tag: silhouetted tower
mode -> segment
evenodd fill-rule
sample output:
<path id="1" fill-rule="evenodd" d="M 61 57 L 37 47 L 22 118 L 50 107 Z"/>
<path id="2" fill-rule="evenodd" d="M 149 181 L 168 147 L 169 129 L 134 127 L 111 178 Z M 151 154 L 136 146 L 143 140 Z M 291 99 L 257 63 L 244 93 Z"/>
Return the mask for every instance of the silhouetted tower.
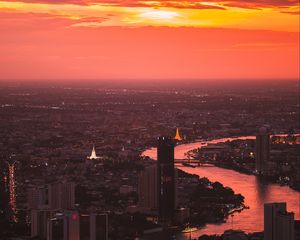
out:
<path id="1" fill-rule="evenodd" d="M 174 211 L 175 207 L 175 196 L 174 163 L 174 144 L 173 140 L 169 137 L 158 137 L 157 158 L 158 192 L 159 221 L 165 223 L 172 221 Z"/>
<path id="2" fill-rule="evenodd" d="M 290 212 L 287 212 L 286 206 L 286 202 L 282 202 L 278 203 L 268 203 L 264 204 L 264 240 L 294 240 L 295 238 L 294 217 L 294 213 Z"/>
<path id="3" fill-rule="evenodd" d="M 268 133 L 266 128 L 262 127 L 261 129 L 260 127 L 259 133 L 256 137 L 255 147 L 256 155 L 255 153 L 256 161 L 256 171 L 260 174 L 267 175 L 268 173 L 268 167 L 270 155 L 270 136 Z"/>

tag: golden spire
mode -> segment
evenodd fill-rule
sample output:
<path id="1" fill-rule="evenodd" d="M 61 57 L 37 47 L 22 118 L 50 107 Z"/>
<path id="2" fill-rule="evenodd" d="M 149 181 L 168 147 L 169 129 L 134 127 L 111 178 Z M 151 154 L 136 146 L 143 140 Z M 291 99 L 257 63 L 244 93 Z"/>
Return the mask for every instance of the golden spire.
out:
<path id="1" fill-rule="evenodd" d="M 179 133 L 179 129 L 177 127 L 176 129 L 176 134 L 174 138 L 175 140 L 179 141 L 183 140 L 182 139 Z"/>

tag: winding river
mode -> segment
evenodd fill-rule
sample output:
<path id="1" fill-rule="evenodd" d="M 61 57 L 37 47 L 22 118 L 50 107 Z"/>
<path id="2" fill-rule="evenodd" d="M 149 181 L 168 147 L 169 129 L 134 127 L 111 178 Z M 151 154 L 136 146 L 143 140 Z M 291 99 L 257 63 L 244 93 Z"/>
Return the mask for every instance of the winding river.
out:
<path id="1" fill-rule="evenodd" d="M 202 166 L 194 168 L 186 167 L 178 165 L 178 168 L 190 174 L 196 174 L 201 177 L 206 177 L 211 181 L 219 181 L 225 186 L 231 187 L 235 193 L 241 193 L 245 198 L 245 204 L 251 208 L 246 209 L 239 213 L 235 213 L 233 218 L 229 218 L 225 223 L 215 224 L 209 224 L 195 232 L 192 233 L 192 238 L 198 237 L 204 234 L 221 234 L 228 229 L 242 230 L 246 232 L 254 232 L 263 230 L 263 213 L 264 203 L 273 202 L 287 202 L 288 211 L 291 211 L 295 213 L 295 219 L 300 219 L 300 193 L 286 186 L 282 186 L 264 181 L 256 176 L 240 173 L 236 171 L 213 166 L 214 167 L 208 167 Z M 191 150 L 205 146 L 208 144 L 237 140 L 255 139 L 255 136 L 246 136 L 242 137 L 216 139 L 209 141 L 203 141 L 179 145 L 175 147 L 175 159 L 182 159 L 186 158 L 185 153 Z M 153 159 L 156 159 L 156 148 L 151 148 L 143 152 L 143 156 L 148 156 Z M 177 239 L 185 240 L 190 238 L 189 234 L 180 234 Z"/>

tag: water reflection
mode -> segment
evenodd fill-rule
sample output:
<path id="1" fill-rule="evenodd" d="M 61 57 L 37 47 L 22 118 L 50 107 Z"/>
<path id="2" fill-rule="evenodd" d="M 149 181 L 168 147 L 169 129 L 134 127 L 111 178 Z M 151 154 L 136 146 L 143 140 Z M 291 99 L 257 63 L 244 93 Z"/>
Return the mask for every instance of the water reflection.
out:
<path id="1" fill-rule="evenodd" d="M 288 211 L 294 211 L 296 219 L 300 219 L 299 198 L 299 193 L 289 187 L 271 183 L 265 181 L 259 177 L 252 175 L 243 174 L 232 170 L 215 167 L 200 167 L 194 168 L 184 167 L 179 165 L 178 168 L 188 173 L 195 174 L 201 177 L 206 177 L 211 181 L 219 181 L 225 186 L 229 186 L 237 193 L 242 194 L 245 198 L 245 204 L 251 208 L 246 209 L 239 213 L 235 213 L 233 219 L 229 218 L 225 223 L 217 224 L 208 224 L 197 232 L 193 233 L 194 238 L 198 237 L 204 234 L 212 235 L 213 234 L 222 234 L 225 230 L 232 229 L 237 229 L 249 232 L 263 231 L 263 204 L 269 202 L 287 202 Z M 210 143 L 216 143 L 242 139 L 255 139 L 254 135 L 246 137 L 228 138 L 218 139 L 206 142 L 199 142 L 188 144 L 184 144 L 180 145 L 175 148 L 175 158 L 180 159 L 185 158 L 184 154 L 188 151 L 204 146 Z M 156 148 L 152 148 L 145 151 L 143 155 L 156 159 Z M 182 234 L 180 234 L 176 239 L 190 239 Z"/>
<path id="2" fill-rule="evenodd" d="M 269 184 L 266 183 L 263 179 L 259 177 L 255 177 L 255 188 L 257 192 L 257 201 L 256 201 L 258 205 L 263 205 L 265 199 L 268 199 L 269 195 Z"/>

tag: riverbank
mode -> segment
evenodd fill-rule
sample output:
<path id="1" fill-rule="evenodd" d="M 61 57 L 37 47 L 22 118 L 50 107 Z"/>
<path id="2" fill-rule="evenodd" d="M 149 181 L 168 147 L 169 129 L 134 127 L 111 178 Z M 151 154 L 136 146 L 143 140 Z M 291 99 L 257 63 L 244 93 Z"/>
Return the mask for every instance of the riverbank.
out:
<path id="1" fill-rule="evenodd" d="M 249 208 L 242 211 L 240 213 L 236 212 L 233 217 L 224 222 L 216 224 L 207 224 L 204 226 L 199 228 L 198 231 L 192 233 L 192 238 L 197 238 L 205 234 L 210 235 L 216 234 L 221 235 L 226 230 L 234 228 L 235 229 L 240 229 L 246 232 L 258 232 L 263 230 L 263 216 L 264 212 L 263 205 L 267 202 L 278 202 L 283 201 L 287 202 L 288 210 L 295 212 L 295 219 L 300 219 L 299 198 L 299 193 L 288 187 L 267 182 L 256 176 L 242 173 L 236 171 L 215 166 L 202 166 L 194 168 L 179 165 L 176 167 L 190 174 L 194 174 L 200 177 L 206 177 L 213 182 L 219 181 L 225 186 L 230 186 L 235 193 L 239 193 L 245 197 L 244 202 Z M 245 137 L 230 138 L 216 139 L 205 142 L 205 141 L 193 143 L 176 145 L 175 150 L 175 159 L 185 159 L 188 151 L 213 143 L 231 141 L 239 139 L 254 139 L 256 136 L 243 136 Z M 147 156 L 152 159 L 156 160 L 156 148 L 150 148 L 142 153 L 143 156 Z M 177 240 L 188 240 L 190 235 L 180 234 L 175 236 Z"/>
<path id="2" fill-rule="evenodd" d="M 291 185 L 284 181 L 280 181 L 280 176 L 268 176 L 258 175 L 254 173 L 255 172 L 251 170 L 242 166 L 236 165 L 232 165 L 221 163 L 215 163 L 214 166 L 222 168 L 227 169 L 233 170 L 243 174 L 251 175 L 255 176 L 268 183 L 271 183 L 276 184 L 280 186 L 287 186 L 296 191 L 300 192 L 300 186 L 292 185 Z"/>
<path id="3" fill-rule="evenodd" d="M 244 201 L 244 197 L 240 194 L 235 193 L 230 187 L 225 187 L 219 182 L 213 182 L 206 178 L 205 177 L 201 178 L 197 176 L 187 173 L 182 170 L 178 170 L 178 178 L 197 178 L 196 184 L 194 184 L 193 189 L 188 196 L 185 196 L 185 201 L 181 202 L 182 206 L 178 207 L 186 207 L 190 209 L 190 217 L 186 220 L 193 226 L 202 227 L 209 223 L 221 223 L 227 220 L 229 215 L 236 211 L 241 211 L 245 208 Z M 185 192 L 188 191 L 189 186 L 183 185 L 181 179 L 181 185 L 179 185 L 178 194 L 179 197 L 183 195 L 183 194 L 180 190 Z"/>
<path id="4" fill-rule="evenodd" d="M 145 231 L 136 231 L 142 239 L 151 239 L 155 238 L 160 239 L 170 239 L 174 236 L 183 235 L 182 230 L 188 226 L 191 228 L 196 228 L 196 231 L 207 226 L 209 224 L 221 224 L 227 221 L 231 214 L 241 211 L 245 208 L 244 197 L 240 194 L 234 192 L 231 188 L 223 186 L 220 182 L 213 182 L 203 176 L 202 178 L 197 175 L 188 173 L 181 169 L 177 169 L 177 201 L 178 203 L 177 208 L 172 225 L 173 226 L 160 232 L 156 232 L 152 234 L 145 234 Z M 185 214 L 184 215 L 177 215 L 184 209 Z M 148 218 L 156 219 L 155 216 L 150 216 L 149 214 Z M 156 225 L 156 229 L 160 227 L 160 225 Z M 185 216 L 186 212 L 190 213 Z"/>
<path id="5" fill-rule="evenodd" d="M 224 240 L 228 239 L 243 240 L 263 240 L 264 236 L 264 233 L 262 232 L 246 233 L 242 231 L 236 230 L 227 230 L 221 235 L 204 235 L 198 238 L 198 240 Z"/>
<path id="6" fill-rule="evenodd" d="M 189 159 L 193 159 L 196 162 L 207 162 L 221 168 L 231 169 L 238 172 L 246 174 L 256 175 L 263 180 L 272 183 L 288 186 L 295 190 L 300 191 L 299 175 L 298 168 L 299 170 L 299 165 L 298 161 L 300 146 L 299 142 L 296 142 L 296 136 L 300 134 L 296 134 L 293 136 L 273 136 L 271 139 L 271 147 L 269 160 L 265 164 L 265 173 L 258 175 L 256 171 L 255 154 L 255 141 L 251 136 L 247 137 L 243 137 L 231 138 L 227 141 L 211 141 L 206 144 L 190 150 L 186 154 Z"/>

